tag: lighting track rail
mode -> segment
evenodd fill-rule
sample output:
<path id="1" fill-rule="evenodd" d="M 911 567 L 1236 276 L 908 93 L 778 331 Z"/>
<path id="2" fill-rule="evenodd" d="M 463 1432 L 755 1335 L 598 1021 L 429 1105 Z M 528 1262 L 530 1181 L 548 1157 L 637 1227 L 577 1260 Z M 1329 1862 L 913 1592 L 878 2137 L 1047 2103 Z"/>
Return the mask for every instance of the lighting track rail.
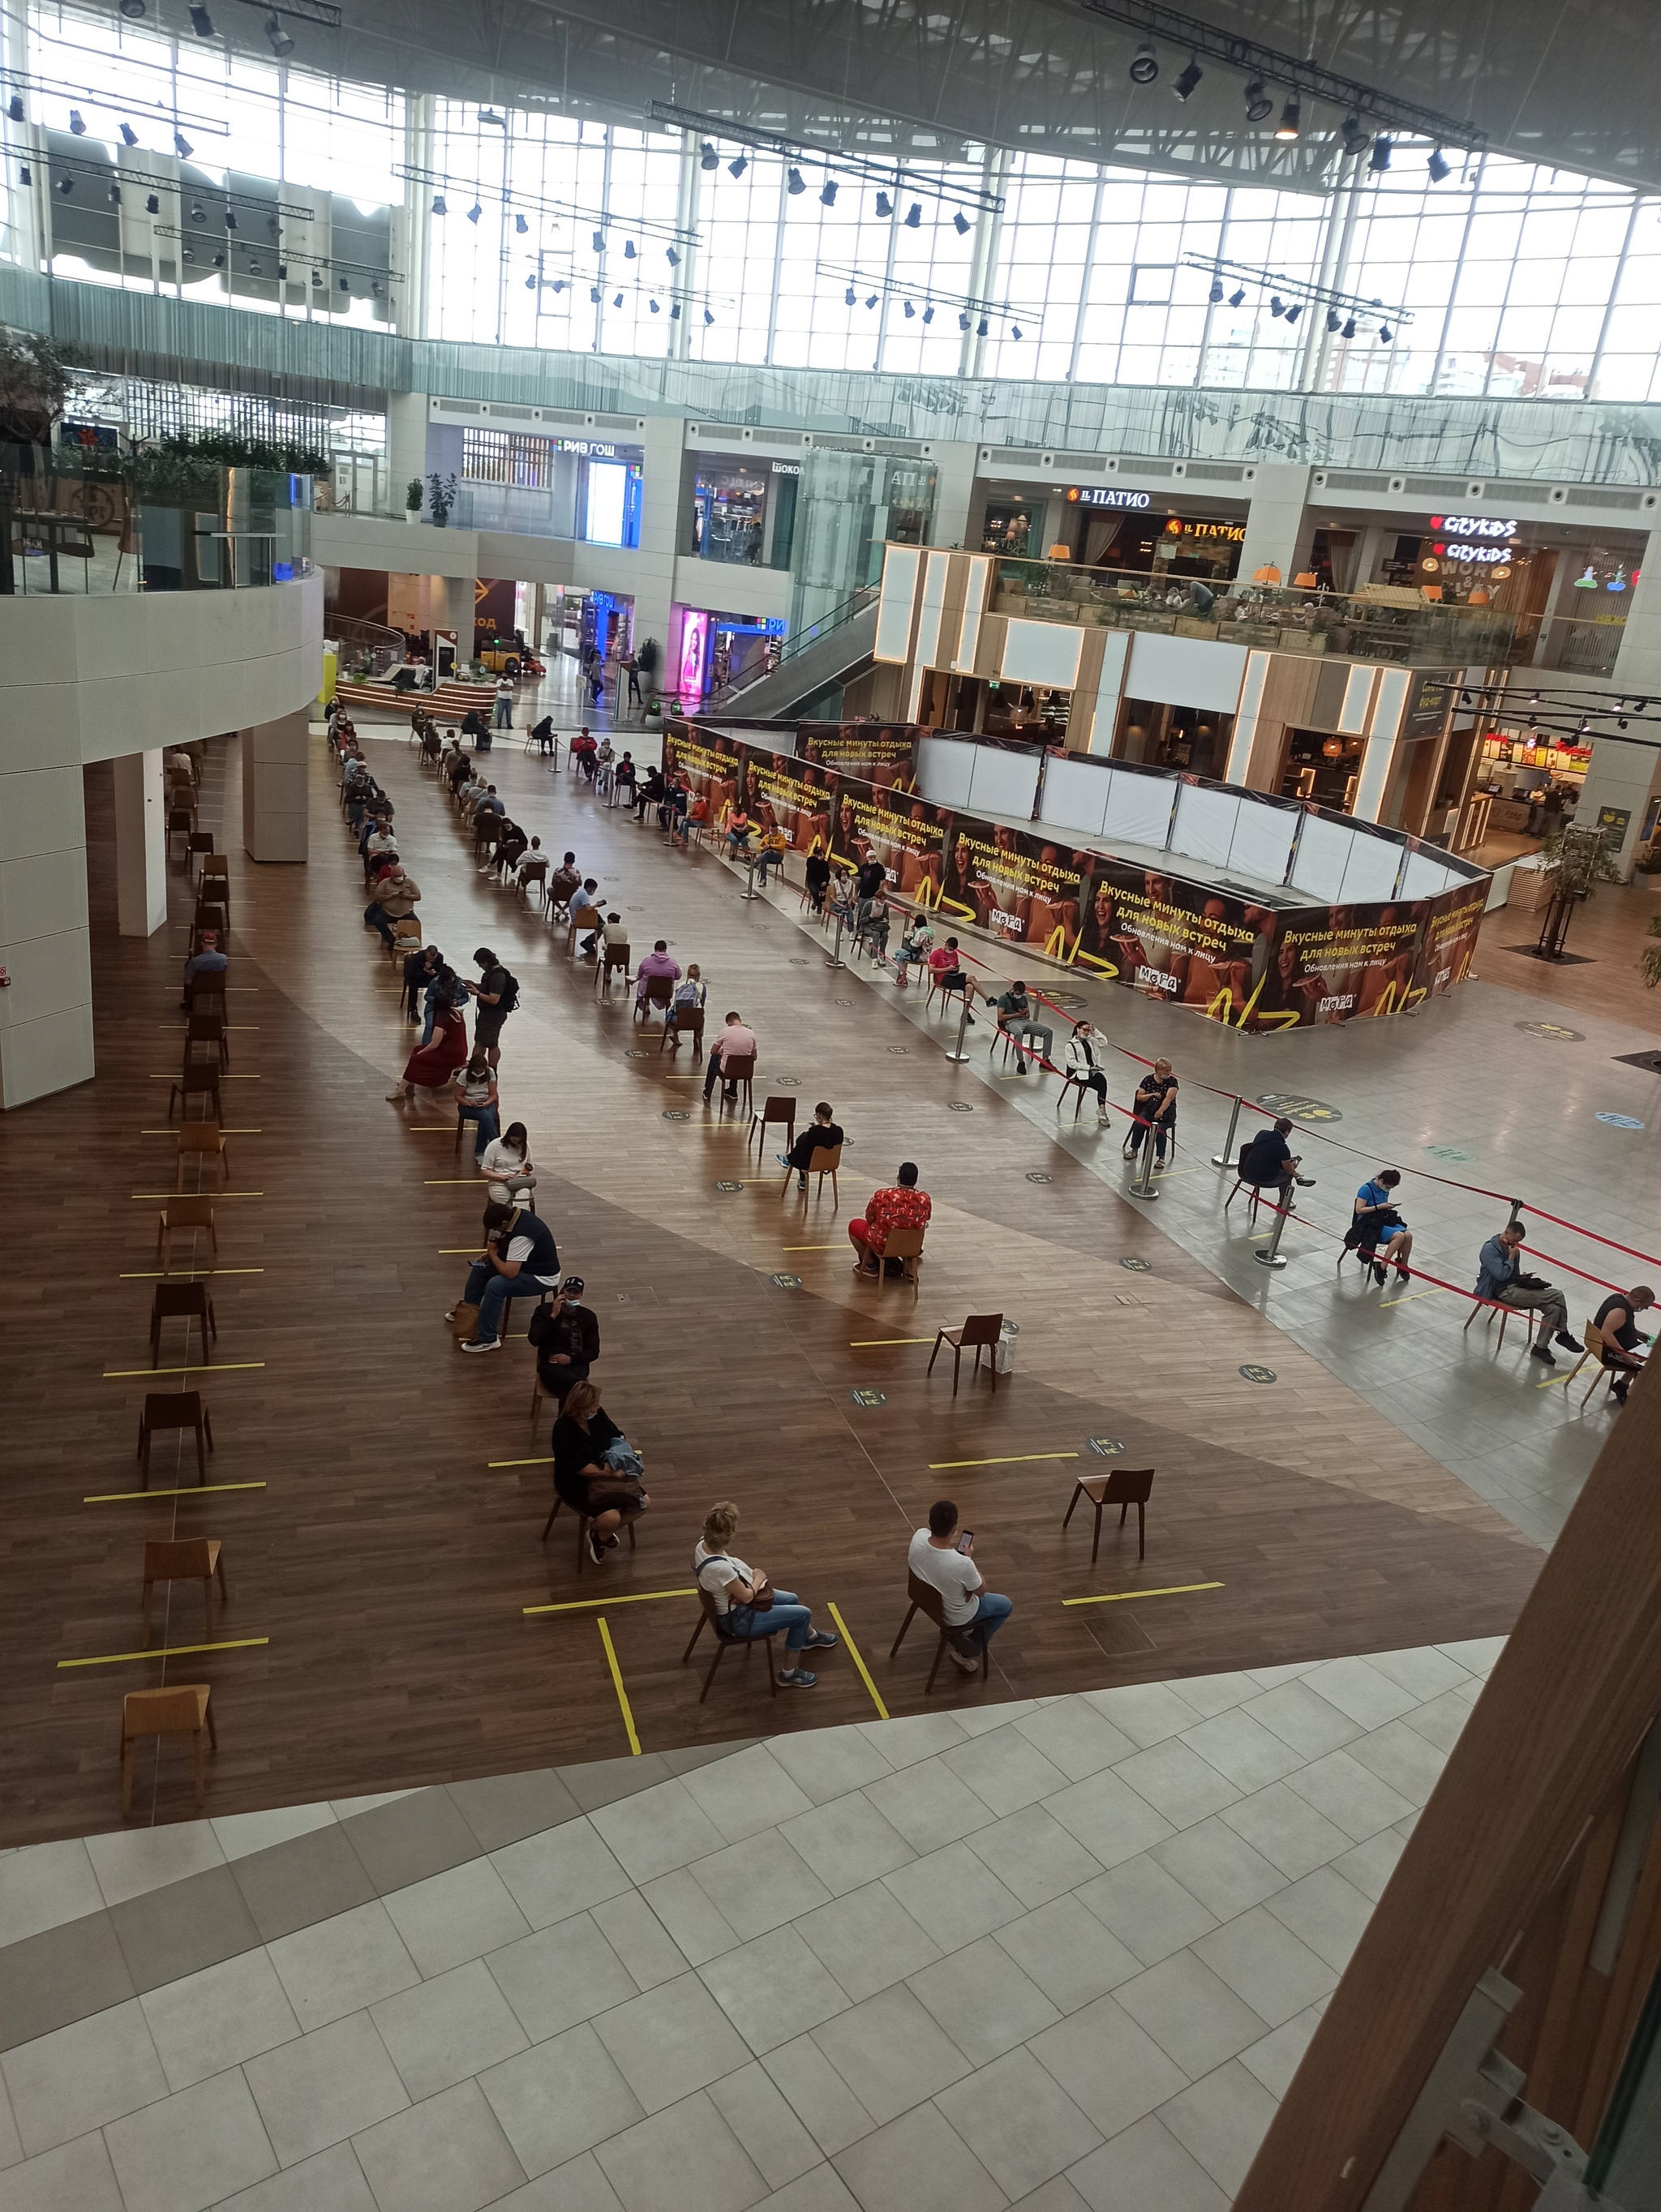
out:
<path id="1" fill-rule="evenodd" d="M 0 71 L 0 86 L 8 94 L 61 98 L 72 100 L 78 106 L 109 111 L 117 115 L 165 124 L 171 131 L 186 125 L 203 135 L 226 138 L 231 135 L 227 123 L 171 106 L 135 100 L 120 100 L 90 88 L 82 88 L 11 67 Z"/>
<path id="2" fill-rule="evenodd" d="M 506 213 L 535 213 L 554 221 L 572 219 L 602 234 L 613 228 L 625 236 L 636 234 L 693 246 L 700 242 L 698 232 L 651 218 L 630 216 L 506 188 L 499 182 L 488 183 L 410 165 L 394 164 L 391 173 L 435 194 L 472 194 L 475 206 L 490 201 Z"/>
<path id="3" fill-rule="evenodd" d="M 212 185 L 195 185 L 181 177 L 155 176 L 115 163 L 59 154 L 33 155 L 14 147 L 12 158 L 30 161 L 43 169 L 91 178 L 100 183 L 155 194 L 174 193 L 185 198 L 210 194 L 215 202 L 265 216 L 275 214 L 292 222 L 311 222 L 316 219 L 315 210 Z"/>
<path id="4" fill-rule="evenodd" d="M 1183 264 L 1211 275 L 1214 280 L 1255 286 L 1264 291 L 1286 295 L 1308 305 L 1317 305 L 1359 317 L 1381 316 L 1390 325 L 1409 325 L 1415 319 L 1411 311 L 1390 307 L 1377 298 L 1362 298 L 1298 276 L 1263 270 L 1219 258 L 1189 254 L 1183 257 Z"/>
<path id="5" fill-rule="evenodd" d="M 342 9 L 331 0 L 242 0 L 242 3 L 257 9 L 267 16 L 277 15 L 319 27 L 340 29 L 343 21 Z"/>
<path id="6" fill-rule="evenodd" d="M 1272 82 L 1293 94 L 1317 100 L 1381 130 L 1475 151 L 1486 149 L 1488 135 L 1469 119 L 1459 120 L 1337 74 L 1309 59 L 1300 59 L 1229 33 L 1156 0 L 1080 0 L 1085 11 L 1116 22 L 1146 37 L 1237 70 L 1250 82 Z"/>
<path id="7" fill-rule="evenodd" d="M 1584 741 L 1597 737 L 1661 750 L 1661 699 L 1645 695 L 1619 695 L 1611 705 L 1608 694 L 1536 690 L 1512 684 L 1503 685 L 1461 685 L 1457 711 L 1466 712 L 1480 708 L 1488 720 L 1522 723 L 1529 729 L 1542 728 Z M 1628 733 L 1633 722 L 1656 735 L 1635 736 Z M 1615 729 L 1595 729 L 1594 724 L 1614 722 Z"/>
<path id="8" fill-rule="evenodd" d="M 646 105 L 647 120 L 689 131 L 709 141 L 723 140 L 775 155 L 789 165 L 804 163 L 885 190 L 907 191 L 950 206 L 967 208 L 990 214 L 1002 214 L 1006 203 L 1002 195 L 953 183 L 932 170 L 843 151 L 766 131 L 733 119 L 696 111 L 654 99 Z"/>
<path id="9" fill-rule="evenodd" d="M 940 291 L 927 286 L 909 284 L 902 277 L 873 275 L 853 267 L 817 262 L 816 273 L 844 283 L 854 294 L 866 293 L 867 307 L 879 295 L 923 303 L 928 309 L 950 307 L 958 313 L 961 327 L 967 327 L 972 319 L 984 325 L 995 319 L 1012 324 L 1012 335 L 1018 338 L 1025 336 L 1026 325 L 1037 330 L 1042 317 L 1005 301 L 1001 302 Z M 978 335 L 989 334 L 983 327 Z"/>

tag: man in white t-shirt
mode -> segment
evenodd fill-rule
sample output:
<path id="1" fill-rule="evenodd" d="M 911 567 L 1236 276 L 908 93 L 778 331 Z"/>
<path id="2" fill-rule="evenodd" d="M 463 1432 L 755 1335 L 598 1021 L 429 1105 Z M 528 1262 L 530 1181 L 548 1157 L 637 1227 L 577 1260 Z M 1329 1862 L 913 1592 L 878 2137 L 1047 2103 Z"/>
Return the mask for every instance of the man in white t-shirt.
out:
<path id="1" fill-rule="evenodd" d="M 839 1640 L 835 1633 L 812 1628 L 810 1609 L 790 1592 L 772 1588 L 765 1571 L 752 1567 L 731 1551 L 739 1516 L 736 1504 L 721 1501 L 709 1510 L 692 1559 L 696 1581 L 712 1600 L 719 1636 L 742 1641 L 784 1631 L 787 1666 L 778 1671 L 777 1682 L 787 1687 L 812 1687 L 818 1676 L 800 1664 L 803 1650 L 834 1647 Z"/>
<path id="2" fill-rule="evenodd" d="M 910 1541 L 908 1558 L 910 1572 L 941 1592 L 944 1624 L 949 1632 L 947 1649 L 954 1662 L 964 1672 L 977 1672 L 981 1654 L 991 1636 L 1013 1611 L 1012 1599 L 987 1591 L 972 1557 L 973 1534 L 960 1531 L 958 1506 L 944 1499 L 930 1506 L 928 1526 L 916 1531 Z"/>

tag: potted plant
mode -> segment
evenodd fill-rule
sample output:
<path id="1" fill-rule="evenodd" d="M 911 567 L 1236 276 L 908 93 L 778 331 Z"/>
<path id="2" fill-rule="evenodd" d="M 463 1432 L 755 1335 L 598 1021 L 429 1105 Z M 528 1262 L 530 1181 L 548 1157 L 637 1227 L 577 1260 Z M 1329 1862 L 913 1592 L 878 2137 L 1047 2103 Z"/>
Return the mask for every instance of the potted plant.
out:
<path id="1" fill-rule="evenodd" d="M 407 484 L 405 497 L 405 506 L 407 521 L 411 524 L 417 523 L 423 498 L 423 485 L 419 477 L 410 479 Z"/>
<path id="2" fill-rule="evenodd" d="M 655 638 L 648 636 L 636 647 L 635 658 L 644 695 L 642 713 L 648 716 L 658 709 L 658 673 L 660 664 L 660 648 Z"/>
<path id="3" fill-rule="evenodd" d="M 434 472 L 428 479 L 428 501 L 430 517 L 435 526 L 441 528 L 446 526 L 457 495 L 457 480 L 453 473 L 445 478 Z"/>

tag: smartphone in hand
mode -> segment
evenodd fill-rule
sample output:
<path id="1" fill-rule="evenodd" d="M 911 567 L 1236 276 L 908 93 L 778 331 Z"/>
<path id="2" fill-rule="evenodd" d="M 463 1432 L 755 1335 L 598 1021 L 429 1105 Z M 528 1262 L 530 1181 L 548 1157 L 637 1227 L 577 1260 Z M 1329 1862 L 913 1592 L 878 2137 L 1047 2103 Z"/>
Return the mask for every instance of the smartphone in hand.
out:
<path id="1" fill-rule="evenodd" d="M 960 1554 L 968 1555 L 972 1550 L 974 1534 L 973 1530 L 964 1530 L 961 1534 L 956 1548 Z"/>

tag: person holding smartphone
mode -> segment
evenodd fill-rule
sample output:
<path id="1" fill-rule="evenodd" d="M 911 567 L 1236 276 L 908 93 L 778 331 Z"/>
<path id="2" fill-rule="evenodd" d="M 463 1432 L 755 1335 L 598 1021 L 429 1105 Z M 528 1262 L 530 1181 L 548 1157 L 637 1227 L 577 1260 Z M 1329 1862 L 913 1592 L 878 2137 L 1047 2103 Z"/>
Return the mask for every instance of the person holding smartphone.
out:
<path id="1" fill-rule="evenodd" d="M 986 1643 L 1013 1610 L 1011 1598 L 987 1591 L 972 1556 L 973 1532 L 960 1529 L 958 1505 L 942 1499 L 930 1506 L 928 1525 L 914 1533 L 908 1555 L 910 1571 L 941 1592 L 944 1624 L 948 1632 L 947 1650 L 955 1664 L 966 1673 L 977 1672 Z"/>

